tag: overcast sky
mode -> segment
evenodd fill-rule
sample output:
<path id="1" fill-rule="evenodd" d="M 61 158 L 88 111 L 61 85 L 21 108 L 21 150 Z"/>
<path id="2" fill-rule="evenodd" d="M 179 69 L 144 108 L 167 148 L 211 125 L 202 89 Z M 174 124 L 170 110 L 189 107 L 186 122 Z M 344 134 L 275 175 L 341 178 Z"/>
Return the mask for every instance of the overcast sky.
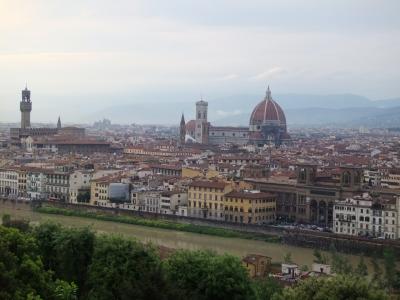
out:
<path id="1" fill-rule="evenodd" d="M 111 105 L 152 101 L 196 101 L 201 93 L 209 99 L 241 93 L 262 95 L 268 82 L 276 93 L 300 93 L 315 94 L 354 93 L 373 99 L 400 97 L 400 0 L 303 0 L 200 0 L 123 1 L 83 0 L 0 0 L 0 121 L 18 121 L 20 93 L 26 82 L 32 91 L 33 108 L 32 121 L 56 121 L 53 116 L 62 115 L 65 121 L 80 121 L 88 113 Z"/>

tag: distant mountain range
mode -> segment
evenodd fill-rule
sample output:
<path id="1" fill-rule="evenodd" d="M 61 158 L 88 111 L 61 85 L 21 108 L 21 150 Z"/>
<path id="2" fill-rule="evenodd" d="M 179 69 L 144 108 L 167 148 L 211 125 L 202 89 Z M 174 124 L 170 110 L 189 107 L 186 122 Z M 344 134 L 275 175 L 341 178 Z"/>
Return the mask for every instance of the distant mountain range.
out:
<path id="1" fill-rule="evenodd" d="M 273 98 L 283 107 L 289 125 L 326 125 L 380 127 L 395 127 L 400 126 L 400 98 L 380 100 L 374 101 L 362 96 L 350 94 L 320 95 L 290 94 L 273 94 Z M 98 120 L 99 116 L 111 119 L 115 123 L 179 124 L 181 112 L 185 113 L 186 120 L 194 119 L 195 109 L 195 101 L 177 102 L 166 103 L 146 102 L 120 106 L 113 106 L 89 116 L 89 120 Z M 256 95 L 244 94 L 215 99 L 206 99 L 209 104 L 209 120 L 216 125 L 248 125 L 250 115 L 255 105 L 263 99 L 263 95 Z"/>

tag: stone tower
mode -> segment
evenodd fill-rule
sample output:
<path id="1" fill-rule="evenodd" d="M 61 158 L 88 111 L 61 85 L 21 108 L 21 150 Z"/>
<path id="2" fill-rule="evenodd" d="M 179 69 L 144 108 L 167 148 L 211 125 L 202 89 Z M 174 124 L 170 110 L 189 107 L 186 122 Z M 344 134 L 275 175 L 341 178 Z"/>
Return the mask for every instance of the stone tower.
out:
<path id="1" fill-rule="evenodd" d="M 195 124 L 196 122 L 195 133 L 195 139 L 197 143 L 207 144 L 208 142 L 208 133 L 209 131 L 207 117 L 208 107 L 208 103 L 202 99 L 200 101 L 196 102 L 196 119 Z"/>
<path id="2" fill-rule="evenodd" d="M 57 125 L 57 129 L 61 129 L 62 125 L 61 124 L 60 116 L 59 115 Z"/>
<path id="3" fill-rule="evenodd" d="M 22 99 L 20 103 L 21 119 L 21 128 L 30 128 L 30 113 L 32 109 L 32 103 L 30 98 L 31 92 L 27 89 L 27 85 L 23 91 L 22 89 Z"/>
<path id="4" fill-rule="evenodd" d="M 316 164 L 308 163 L 297 164 L 297 183 L 300 184 L 308 185 L 312 185 L 314 184 L 317 173 L 317 166 Z"/>
<path id="5" fill-rule="evenodd" d="M 184 145 L 185 144 L 186 130 L 186 124 L 183 112 L 182 115 L 180 125 L 180 145 Z"/>

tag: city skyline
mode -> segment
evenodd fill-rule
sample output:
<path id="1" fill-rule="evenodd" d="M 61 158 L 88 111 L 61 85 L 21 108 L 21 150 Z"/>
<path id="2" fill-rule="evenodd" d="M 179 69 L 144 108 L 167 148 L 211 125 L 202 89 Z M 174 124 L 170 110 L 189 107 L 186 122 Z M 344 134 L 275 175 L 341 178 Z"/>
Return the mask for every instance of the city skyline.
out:
<path id="1" fill-rule="evenodd" d="M 400 48 L 399 21 L 396 14 L 400 5 L 395 1 L 358 1 L 329 1 L 322 4 L 318 1 L 301 1 L 294 4 L 289 1 L 232 1 L 194 2 L 189 5 L 182 1 L 163 2 L 157 1 L 122 1 L 117 5 L 104 1 L 64 4 L 60 2 L 37 1 L 33 2 L 3 1 L 0 5 L 1 33 L 3 37 L 0 43 L 0 103 L 2 107 L 0 118 L 5 121 L 17 121 L 18 94 L 26 82 L 33 92 L 32 97 L 35 104 L 34 122 L 53 122 L 52 115 L 61 115 L 62 119 L 81 123 L 92 112 L 104 110 L 113 105 L 139 104 L 147 102 L 162 103 L 177 102 L 194 103 L 202 92 L 207 100 L 235 95 L 246 94 L 260 95 L 254 102 L 259 101 L 267 83 L 271 84 L 276 94 L 314 94 L 318 95 L 352 93 L 374 100 L 400 97 L 400 91 L 396 83 L 400 76 L 396 61 Z"/>

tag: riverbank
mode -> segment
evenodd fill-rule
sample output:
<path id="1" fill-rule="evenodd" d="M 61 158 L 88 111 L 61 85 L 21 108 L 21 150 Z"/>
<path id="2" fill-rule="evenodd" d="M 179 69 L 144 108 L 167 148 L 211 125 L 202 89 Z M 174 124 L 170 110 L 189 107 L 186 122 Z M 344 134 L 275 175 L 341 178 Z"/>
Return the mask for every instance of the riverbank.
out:
<path id="1" fill-rule="evenodd" d="M 43 205 L 44 206 L 35 208 L 34 211 L 41 213 L 59 215 L 81 217 L 104 221 L 115 222 L 127 224 L 144 226 L 163 229 L 209 235 L 228 238 L 235 238 L 264 241 L 271 243 L 280 243 L 282 237 L 271 235 L 244 232 L 228 229 L 200 225 L 171 222 L 164 220 L 155 220 L 129 216 L 113 215 L 96 212 L 91 212 L 54 207 Z"/>
<path id="2" fill-rule="evenodd" d="M 291 253 L 293 262 L 302 265 L 307 265 L 310 269 L 314 260 L 313 249 L 309 248 L 295 246 L 285 243 L 271 243 L 260 240 L 222 237 L 206 234 L 202 234 L 166 229 L 109 221 L 104 221 L 90 218 L 41 213 L 37 211 L 33 211 L 30 203 L 15 203 L 8 201 L 4 202 L 0 200 L 0 215 L 5 214 L 9 214 L 12 218 L 29 220 L 34 225 L 52 222 L 60 224 L 64 226 L 77 228 L 88 227 L 100 234 L 111 234 L 120 235 L 124 237 L 136 239 L 144 243 L 148 243 L 173 249 L 200 250 L 210 250 L 220 254 L 228 253 L 239 257 L 243 257 L 251 253 L 263 255 L 271 257 L 273 262 L 278 262 L 283 261 L 285 255 Z M 358 264 L 360 257 L 355 255 L 342 254 L 351 262 L 354 268 Z M 372 271 L 372 267 L 370 260 L 366 260 L 369 269 Z M 324 255 L 329 255 L 329 252 L 323 251 Z"/>
<path id="3" fill-rule="evenodd" d="M 230 223 L 212 220 L 207 220 L 170 215 L 166 215 L 111 208 L 96 207 L 88 205 L 52 202 L 42 202 L 31 205 L 35 209 L 40 212 L 49 214 L 80 217 L 91 219 L 135 225 L 177 231 L 221 237 L 264 241 L 264 242 L 284 244 L 328 251 L 333 247 L 338 251 L 343 253 L 370 256 L 377 256 L 382 257 L 385 249 L 390 248 L 396 253 L 396 257 L 400 257 L 400 244 L 398 241 L 386 240 L 378 240 L 342 235 L 300 230 L 296 229 L 290 230 L 268 225 L 263 226 L 248 224 L 244 224 Z"/>

